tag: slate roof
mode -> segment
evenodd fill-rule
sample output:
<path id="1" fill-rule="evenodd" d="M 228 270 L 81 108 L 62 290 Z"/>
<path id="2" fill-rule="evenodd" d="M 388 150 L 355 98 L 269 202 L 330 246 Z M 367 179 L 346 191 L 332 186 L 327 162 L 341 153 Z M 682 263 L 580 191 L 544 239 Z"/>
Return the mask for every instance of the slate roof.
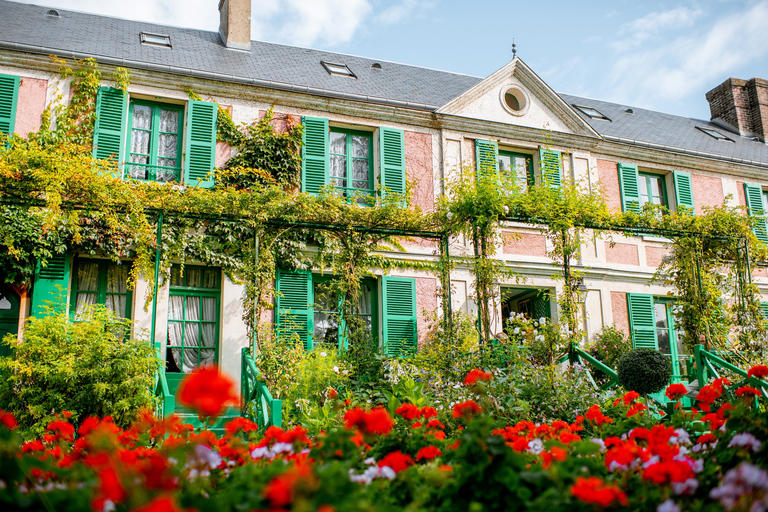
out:
<path id="1" fill-rule="evenodd" d="M 355 56 L 257 41 L 252 41 L 251 53 L 225 49 L 217 32 L 167 26 L 59 9 L 60 17 L 46 16 L 50 8 L 0 0 L 0 48 L 64 56 L 92 56 L 109 63 L 122 63 L 127 67 L 161 70 L 185 74 L 203 74 L 215 79 L 254 83 L 329 96 L 350 95 L 365 100 L 406 105 L 427 110 L 435 110 L 479 83 L 483 78 Z M 559 94 L 567 103 L 593 107 L 612 120 L 593 119 L 577 109 L 577 113 L 606 139 L 739 162 L 768 166 L 768 145 L 735 135 L 712 123 L 633 107 L 633 114 L 626 113 L 627 106 L 564 94 Z M 170 36 L 172 49 L 140 44 L 141 31 Z M 320 61 L 346 64 L 357 78 L 329 75 Z M 697 126 L 717 129 L 735 142 L 720 141 L 698 130 Z M 381 64 L 382 69 L 370 68 L 373 63 Z"/>

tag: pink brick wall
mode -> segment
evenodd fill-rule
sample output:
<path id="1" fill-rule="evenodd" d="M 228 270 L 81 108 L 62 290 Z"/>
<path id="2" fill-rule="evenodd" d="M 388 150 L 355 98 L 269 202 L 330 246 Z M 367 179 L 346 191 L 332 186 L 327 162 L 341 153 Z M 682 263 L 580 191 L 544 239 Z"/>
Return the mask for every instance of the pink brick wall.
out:
<path id="1" fill-rule="evenodd" d="M 545 235 L 525 233 L 518 234 L 519 238 L 509 231 L 503 232 L 503 254 L 509 254 L 546 257 L 546 239 Z"/>
<path id="2" fill-rule="evenodd" d="M 693 174 L 692 177 L 692 182 L 695 210 L 697 215 L 703 214 L 703 206 L 717 206 L 722 204 L 724 200 L 722 182 L 720 178 L 702 176 Z"/>
<path id="3" fill-rule="evenodd" d="M 22 137 L 26 137 L 31 132 L 39 130 L 41 126 L 41 116 L 45 108 L 48 81 L 45 80 L 32 78 L 22 77 L 20 83 L 14 132 Z"/>
<path id="4" fill-rule="evenodd" d="M 626 297 L 626 293 L 620 292 L 611 292 L 611 303 L 614 326 L 629 336 L 629 322 L 627 302 Z"/>
<path id="5" fill-rule="evenodd" d="M 739 205 L 746 206 L 746 203 L 744 187 L 744 182 L 738 181 L 737 182 L 737 191 L 738 197 L 737 197 Z"/>
<path id="6" fill-rule="evenodd" d="M 427 314 L 434 314 L 438 306 L 437 283 L 437 278 L 432 278 L 418 277 L 415 279 L 416 289 L 417 318 L 417 327 L 419 342 L 420 346 L 424 340 L 429 327 Z"/>
<path id="7" fill-rule="evenodd" d="M 215 168 L 222 168 L 226 163 L 232 155 L 232 151 L 231 147 L 228 143 L 222 142 L 217 142 L 216 149 Z"/>
<path id="8" fill-rule="evenodd" d="M 762 278 L 768 277 L 768 269 L 764 268 L 755 267 L 752 273 L 753 277 L 764 277 Z"/>
<path id="9" fill-rule="evenodd" d="M 647 266 L 656 268 L 661 264 L 663 257 L 669 253 L 667 249 L 660 247 L 656 247 L 646 246 L 645 250 L 646 254 L 646 260 Z"/>
<path id="10" fill-rule="evenodd" d="M 414 184 L 412 204 L 419 207 L 425 212 L 434 212 L 434 190 L 432 160 L 432 137 L 428 134 L 405 131 L 406 179 Z"/>
<path id="11" fill-rule="evenodd" d="M 609 263 L 613 263 L 629 265 L 639 265 L 639 255 L 637 246 L 632 244 L 616 243 L 612 249 L 609 242 L 605 242 L 606 260 Z"/>
<path id="12" fill-rule="evenodd" d="M 616 162 L 607 161 L 597 159 L 597 170 L 601 191 L 605 197 L 609 208 L 621 211 L 621 197 L 617 166 Z"/>
<path id="13" fill-rule="evenodd" d="M 300 124 L 301 120 L 300 116 L 274 112 L 273 114 L 273 118 L 270 124 L 278 133 L 283 133 L 287 130 L 289 125 L 295 125 Z M 259 110 L 259 120 L 263 119 L 266 114 L 266 110 Z M 231 106 L 230 108 L 230 115 L 231 113 Z"/>

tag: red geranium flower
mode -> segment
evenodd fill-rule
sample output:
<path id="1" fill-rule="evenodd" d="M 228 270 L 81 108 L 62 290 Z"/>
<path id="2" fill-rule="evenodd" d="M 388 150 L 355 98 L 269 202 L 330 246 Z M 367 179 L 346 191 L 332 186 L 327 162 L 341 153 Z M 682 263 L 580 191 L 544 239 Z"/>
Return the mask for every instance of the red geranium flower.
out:
<path id="1" fill-rule="evenodd" d="M 474 384 L 479 380 L 484 381 L 490 381 L 493 376 L 492 374 L 479 369 L 475 368 L 468 373 L 464 380 L 464 384 L 468 386 Z"/>
<path id="2" fill-rule="evenodd" d="M 695 476 L 691 467 L 687 462 L 676 460 L 668 460 L 670 461 L 661 462 L 654 464 L 645 469 L 643 476 L 643 480 L 650 480 L 657 484 L 664 484 L 674 482 L 683 482 Z"/>
<path id="3" fill-rule="evenodd" d="M 228 434 L 232 435 L 237 433 L 241 431 L 245 432 L 258 431 L 258 425 L 252 421 L 246 418 L 242 417 L 236 417 L 228 422 L 225 426 L 225 430 Z"/>
<path id="4" fill-rule="evenodd" d="M 411 455 L 404 454 L 398 450 L 387 455 L 378 462 L 378 467 L 388 466 L 397 473 L 398 473 L 408 468 L 412 463 Z"/>
<path id="5" fill-rule="evenodd" d="M 748 377 L 752 377 L 761 379 L 765 379 L 768 375 L 768 366 L 764 365 L 755 365 L 749 369 L 747 373 Z"/>
<path id="6" fill-rule="evenodd" d="M 717 439 L 714 435 L 710 433 L 706 433 L 698 437 L 697 442 L 697 444 L 702 444 L 715 442 Z"/>
<path id="7" fill-rule="evenodd" d="M 480 414 L 482 411 L 481 407 L 472 400 L 468 400 L 468 401 L 456 404 L 453 408 L 453 418 L 470 418 L 476 414 Z"/>
<path id="8" fill-rule="evenodd" d="M 380 407 L 372 410 L 366 414 L 365 421 L 365 431 L 370 434 L 375 434 L 384 435 L 390 433 L 394 425 L 394 421 L 386 410 L 386 409 Z"/>
<path id="9" fill-rule="evenodd" d="M 112 467 L 107 467 L 99 471 L 99 481 L 98 493 L 91 504 L 92 508 L 99 511 L 103 509 L 105 501 L 108 500 L 116 504 L 120 503 L 127 497 L 127 493 L 116 472 Z"/>
<path id="10" fill-rule="evenodd" d="M 333 388 L 329 388 L 328 395 L 329 399 L 333 399 L 337 398 L 338 394 L 337 390 Z"/>
<path id="11" fill-rule="evenodd" d="M 641 413 L 647 409 L 647 408 L 644 404 L 640 403 L 635 403 L 630 406 L 630 407 L 626 415 L 628 418 L 636 414 Z"/>
<path id="12" fill-rule="evenodd" d="M 12 413 L 4 411 L 0 408 L 0 423 L 9 429 L 14 429 L 18 424 L 15 418 Z"/>
<path id="13" fill-rule="evenodd" d="M 75 430 L 73 425 L 67 421 L 57 420 L 52 422 L 47 426 L 46 431 L 53 433 L 44 436 L 44 440 L 50 442 L 54 442 L 58 440 L 71 441 L 74 439 Z"/>
<path id="14" fill-rule="evenodd" d="M 596 477 L 577 477 L 576 482 L 570 489 L 572 495 L 585 503 L 596 504 L 602 507 L 607 507 L 616 502 L 627 507 L 629 504 L 626 495 L 618 486 L 607 484 L 600 478 Z"/>
<path id="15" fill-rule="evenodd" d="M 419 412 L 419 408 L 413 404 L 409 403 L 405 403 L 398 407 L 395 413 L 407 420 L 414 420 L 420 416 Z"/>
<path id="16" fill-rule="evenodd" d="M 420 413 L 421 416 L 426 420 L 430 418 L 435 417 L 438 415 L 437 411 L 435 408 L 428 406 L 424 406 L 426 407 L 421 408 Z"/>
<path id="17" fill-rule="evenodd" d="M 751 399 L 760 394 L 760 390 L 750 386 L 743 386 L 738 388 L 735 392 L 736 397 L 742 397 Z"/>
<path id="18" fill-rule="evenodd" d="M 442 454 L 442 453 L 437 447 L 433 446 L 427 446 L 422 448 L 417 452 L 416 457 L 416 461 L 425 460 L 431 460 Z"/>
<path id="19" fill-rule="evenodd" d="M 620 403 L 623 403 L 625 405 L 629 405 L 640 396 L 637 392 L 633 391 L 628 391 L 630 392 L 625 393 L 622 398 L 618 399 L 614 402 L 614 406 L 616 406 Z"/>
<path id="20" fill-rule="evenodd" d="M 670 400 L 679 400 L 687 393 L 687 389 L 685 385 L 680 383 L 671 384 L 671 385 L 667 387 L 665 394 Z"/>
<path id="21" fill-rule="evenodd" d="M 234 384 L 230 378 L 221 374 L 214 366 L 199 367 L 192 373 L 184 377 L 179 387 L 178 396 L 180 404 L 191 408 L 203 416 L 220 416 L 226 406 L 237 403 L 238 399 L 233 390 Z"/>
<path id="22" fill-rule="evenodd" d="M 198 509 L 191 508 L 182 510 L 177 504 L 175 498 L 168 496 L 161 496 L 156 498 L 144 506 L 136 509 L 132 512 L 196 512 Z"/>
<path id="23" fill-rule="evenodd" d="M 588 410 L 585 415 L 588 420 L 598 426 L 608 423 L 613 423 L 612 419 L 604 415 L 601 411 L 599 405 L 592 405 Z"/>

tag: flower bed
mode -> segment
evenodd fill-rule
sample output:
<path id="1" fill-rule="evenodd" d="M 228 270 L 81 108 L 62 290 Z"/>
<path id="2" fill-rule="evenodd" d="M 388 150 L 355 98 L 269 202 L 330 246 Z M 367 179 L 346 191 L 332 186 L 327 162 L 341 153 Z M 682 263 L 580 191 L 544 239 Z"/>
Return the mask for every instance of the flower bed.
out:
<path id="1" fill-rule="evenodd" d="M 110 418 L 88 418 L 75 427 L 65 413 L 49 425 L 44 438 L 20 444 L 13 416 L 0 411 L 0 510 L 263 511 L 365 511 L 598 510 L 609 508 L 663 512 L 723 510 L 765 511 L 768 501 L 768 413 L 750 408 L 754 395 L 751 390 L 742 390 L 736 403 L 723 403 L 723 380 L 704 387 L 699 395 L 699 410 L 679 410 L 665 422 L 654 419 L 636 393 L 626 393 L 607 411 L 596 405 L 574 422 L 498 424 L 484 412 L 493 399 L 484 392 L 492 375 L 478 370 L 469 374 L 464 383 L 478 399 L 455 404 L 451 416 L 441 415 L 434 407 L 403 404 L 395 410 L 354 408 L 335 395 L 332 406 L 344 420 L 344 426 L 310 439 L 300 426 L 286 431 L 272 426 L 262 433 L 253 422 L 241 417 L 229 422 L 223 436 L 182 424 L 175 417 L 160 421 L 149 413 L 141 414 L 129 429 L 119 429 Z M 195 374 L 181 385 L 179 400 L 202 413 L 217 414 L 232 397 L 230 380 L 210 372 Z M 678 400 L 683 391 L 671 385 L 667 395 Z"/>

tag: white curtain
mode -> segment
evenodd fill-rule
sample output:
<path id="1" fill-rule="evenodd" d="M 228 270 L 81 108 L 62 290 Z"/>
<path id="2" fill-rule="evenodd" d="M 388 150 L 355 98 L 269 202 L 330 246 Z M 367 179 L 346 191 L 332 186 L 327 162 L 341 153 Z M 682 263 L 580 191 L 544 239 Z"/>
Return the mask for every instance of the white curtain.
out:
<path id="1" fill-rule="evenodd" d="M 215 363 L 216 325 L 216 299 L 212 297 L 207 297 L 202 299 L 202 306 L 203 320 L 212 323 L 203 323 L 201 326 L 202 347 L 209 347 L 200 349 L 200 365 L 210 365 Z"/>
<path id="2" fill-rule="evenodd" d="M 180 322 L 184 317 L 183 302 L 184 296 L 171 296 L 169 303 L 168 341 L 169 346 L 174 347 L 178 347 L 182 346 L 182 341 L 183 335 L 182 331 L 183 323 Z M 183 372 L 181 361 L 181 349 L 176 348 L 172 348 L 171 352 L 175 363 Z"/>
<path id="3" fill-rule="evenodd" d="M 167 167 L 176 168 L 177 162 L 179 112 L 175 110 L 170 110 L 160 109 L 160 130 L 157 157 L 158 155 L 157 165 Z M 156 177 L 157 181 L 171 181 L 175 179 L 175 170 L 171 169 L 164 170 L 157 169 Z"/>
<path id="4" fill-rule="evenodd" d="M 88 306 L 96 303 L 97 299 L 98 280 L 99 268 L 98 263 L 90 263 L 80 262 L 78 265 L 77 275 L 78 281 L 78 292 L 76 298 L 75 320 L 80 320 L 84 318 L 84 313 Z"/>
<path id="5" fill-rule="evenodd" d="M 127 266 L 109 265 L 107 272 L 106 307 L 115 313 L 118 317 L 125 317 L 126 310 L 127 292 L 128 270 Z"/>
<path id="6" fill-rule="evenodd" d="M 362 286 L 360 292 L 358 304 L 360 314 L 366 325 L 366 331 L 370 334 L 372 330 L 372 287 L 368 286 Z"/>
<path id="7" fill-rule="evenodd" d="M 152 115 L 152 108 L 144 105 L 133 105 L 133 113 L 131 137 L 131 153 L 138 153 L 138 155 L 131 155 L 130 159 L 131 163 L 148 164 L 148 156 L 150 152 L 150 146 Z M 147 173 L 146 167 L 135 165 L 130 166 L 129 174 L 132 178 L 141 179 L 147 179 Z"/>

